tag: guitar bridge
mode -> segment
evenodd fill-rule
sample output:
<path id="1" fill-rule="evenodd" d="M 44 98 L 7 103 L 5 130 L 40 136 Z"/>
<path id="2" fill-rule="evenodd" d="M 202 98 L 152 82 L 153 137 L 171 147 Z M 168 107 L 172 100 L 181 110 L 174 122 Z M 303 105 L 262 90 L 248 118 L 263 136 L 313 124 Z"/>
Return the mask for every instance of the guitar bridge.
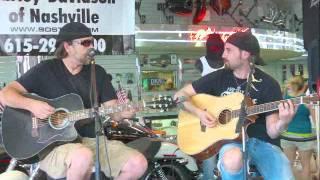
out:
<path id="1" fill-rule="evenodd" d="M 206 126 L 201 122 L 200 121 L 201 132 L 205 132 L 206 130 Z"/>

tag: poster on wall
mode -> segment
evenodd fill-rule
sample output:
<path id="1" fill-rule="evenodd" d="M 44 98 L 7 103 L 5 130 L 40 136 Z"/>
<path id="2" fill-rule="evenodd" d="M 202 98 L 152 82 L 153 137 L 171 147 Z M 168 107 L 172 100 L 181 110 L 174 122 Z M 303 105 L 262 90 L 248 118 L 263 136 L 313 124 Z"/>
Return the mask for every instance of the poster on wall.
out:
<path id="1" fill-rule="evenodd" d="M 0 56 L 28 55 L 53 55 L 55 48 L 56 37 L 61 27 L 65 24 L 71 22 L 79 22 L 83 23 L 90 28 L 94 38 L 94 47 L 100 55 L 110 55 L 133 54 L 135 45 L 134 43 L 135 13 L 135 0 L 40 0 L 2 0 L 0 8 L 1 15 L 0 18 Z"/>

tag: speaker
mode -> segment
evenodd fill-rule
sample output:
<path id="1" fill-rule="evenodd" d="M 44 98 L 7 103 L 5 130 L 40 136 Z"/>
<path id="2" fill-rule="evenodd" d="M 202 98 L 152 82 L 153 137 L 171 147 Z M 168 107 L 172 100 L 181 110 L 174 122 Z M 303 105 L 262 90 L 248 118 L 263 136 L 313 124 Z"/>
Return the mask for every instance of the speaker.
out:
<path id="1" fill-rule="evenodd" d="M 308 72 L 309 78 L 308 82 L 309 88 L 311 91 L 316 91 L 316 84 L 318 79 L 319 81 L 320 77 L 320 64 L 319 47 L 319 43 L 320 39 L 318 38 L 319 39 L 314 39 L 310 44 L 307 50 L 308 50 Z"/>
<path id="2" fill-rule="evenodd" d="M 308 52 L 308 65 L 309 79 L 308 83 L 310 91 L 316 91 L 316 83 L 318 78 L 319 80 L 320 76 L 320 69 L 319 48 L 319 7 L 320 3 L 312 0 L 303 0 L 302 2 L 303 18 L 303 34 L 304 46 L 305 48 Z"/>
<path id="3" fill-rule="evenodd" d="M 319 2 L 317 3 L 316 3 L 312 0 L 304 0 L 302 1 L 303 19 L 303 32 L 304 46 L 307 51 L 309 47 L 311 42 L 315 39 L 319 39 L 319 6 L 320 6 Z"/>

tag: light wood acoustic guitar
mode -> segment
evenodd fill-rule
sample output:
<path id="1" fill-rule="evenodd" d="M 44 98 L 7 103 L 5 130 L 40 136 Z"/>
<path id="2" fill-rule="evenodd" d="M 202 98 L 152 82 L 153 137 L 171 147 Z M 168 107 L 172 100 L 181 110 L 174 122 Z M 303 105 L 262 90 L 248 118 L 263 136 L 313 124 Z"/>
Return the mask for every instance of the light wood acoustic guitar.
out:
<path id="1" fill-rule="evenodd" d="M 241 140 L 241 133 L 237 133 L 236 129 L 239 118 L 241 103 L 244 98 L 244 95 L 240 93 L 234 93 L 230 95 L 221 97 L 217 97 L 205 94 L 199 94 L 191 97 L 191 103 L 201 109 L 208 111 L 210 114 L 218 119 L 218 125 L 212 128 L 208 128 L 200 123 L 200 119 L 196 116 L 186 111 L 182 110 L 179 113 L 178 118 L 179 120 L 177 134 L 177 141 L 180 149 L 187 154 L 194 156 L 199 160 L 203 160 L 217 153 L 221 146 L 229 141 L 237 140 Z M 257 116 L 259 114 L 271 111 L 277 110 L 278 106 L 281 101 L 266 103 L 253 106 L 251 102 L 246 109 L 247 117 L 246 126 L 252 123 L 254 123 Z M 316 94 L 311 94 L 313 95 L 299 97 L 291 99 L 294 104 L 308 104 L 316 102 L 319 99 Z M 251 101 L 249 98 L 246 98 L 247 103 Z"/>

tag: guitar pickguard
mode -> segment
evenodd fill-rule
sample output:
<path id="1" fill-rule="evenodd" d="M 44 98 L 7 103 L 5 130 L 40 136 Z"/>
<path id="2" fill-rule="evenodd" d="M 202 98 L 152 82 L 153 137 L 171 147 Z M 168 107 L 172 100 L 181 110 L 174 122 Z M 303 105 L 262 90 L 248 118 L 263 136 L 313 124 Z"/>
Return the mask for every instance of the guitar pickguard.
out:
<path id="1" fill-rule="evenodd" d="M 50 142 L 59 141 L 64 141 L 65 139 L 69 139 L 73 140 L 75 136 L 75 134 L 71 133 L 70 132 L 71 129 L 69 126 L 72 126 L 72 128 L 74 123 L 73 123 L 61 130 L 57 130 L 52 128 L 50 125 L 51 124 L 46 124 L 41 127 L 38 127 L 39 136 L 38 136 L 36 141 L 37 143 L 46 144 Z"/>

